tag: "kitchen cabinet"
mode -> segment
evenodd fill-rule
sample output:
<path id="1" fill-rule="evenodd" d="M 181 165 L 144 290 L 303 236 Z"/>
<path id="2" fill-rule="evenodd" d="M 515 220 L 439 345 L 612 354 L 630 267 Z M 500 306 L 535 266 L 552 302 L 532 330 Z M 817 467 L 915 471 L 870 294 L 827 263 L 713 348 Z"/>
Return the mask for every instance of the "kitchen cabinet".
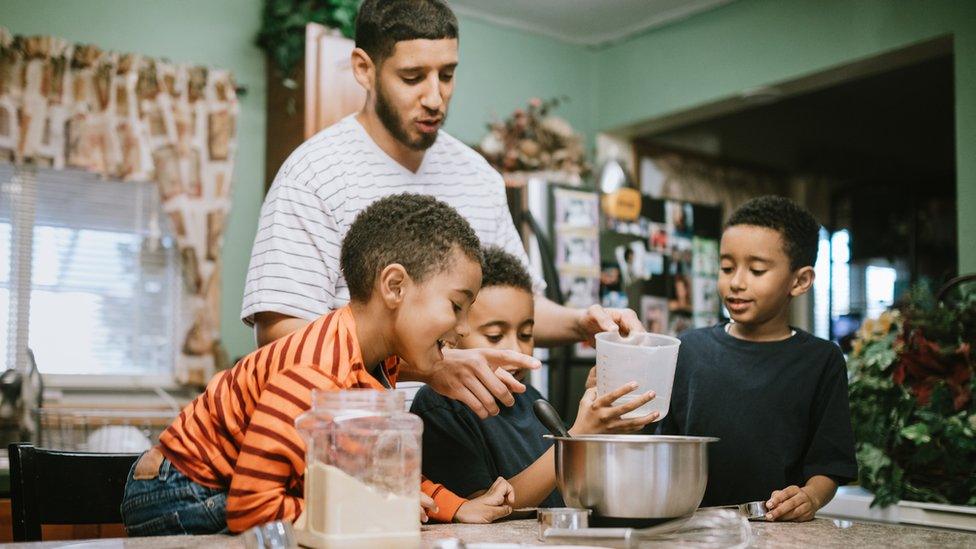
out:
<path id="1" fill-rule="evenodd" d="M 42 525 L 42 537 L 43 541 L 62 540 L 72 540 L 126 537 L 124 527 L 120 524 L 92 525 Z M 13 542 L 11 500 L 5 498 L 0 500 L 0 543 L 8 543 Z"/>
<path id="2" fill-rule="evenodd" d="M 355 80 L 349 57 L 355 46 L 354 41 L 336 34 L 334 30 L 311 22 L 306 27 L 305 57 L 289 80 L 285 80 L 269 59 L 267 75 L 267 105 L 265 190 L 270 186 L 280 166 L 292 151 L 312 135 L 362 108 L 366 93 Z"/>

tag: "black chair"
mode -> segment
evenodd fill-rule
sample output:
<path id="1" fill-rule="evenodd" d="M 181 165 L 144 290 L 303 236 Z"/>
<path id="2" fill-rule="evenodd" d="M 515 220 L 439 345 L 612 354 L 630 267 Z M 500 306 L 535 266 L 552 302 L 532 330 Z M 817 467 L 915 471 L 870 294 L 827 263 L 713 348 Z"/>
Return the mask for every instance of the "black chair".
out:
<path id="1" fill-rule="evenodd" d="M 122 522 L 120 507 L 129 470 L 140 454 L 113 454 L 72 452 L 36 448 L 30 443 L 11 443 L 9 447 L 11 508 L 13 537 L 14 541 L 41 541 L 41 524 L 110 524 Z"/>

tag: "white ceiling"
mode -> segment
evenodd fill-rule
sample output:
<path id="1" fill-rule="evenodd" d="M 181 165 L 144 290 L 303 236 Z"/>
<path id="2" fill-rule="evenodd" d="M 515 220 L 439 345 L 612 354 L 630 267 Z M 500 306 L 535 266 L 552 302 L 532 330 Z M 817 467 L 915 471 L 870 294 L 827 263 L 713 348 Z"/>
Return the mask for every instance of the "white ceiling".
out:
<path id="1" fill-rule="evenodd" d="M 475 17 L 498 24 L 549 36 L 572 43 L 595 46 L 614 42 L 648 29 L 668 24 L 680 19 L 729 3 L 734 0 L 449 0 L 450 5 L 459 14 Z"/>

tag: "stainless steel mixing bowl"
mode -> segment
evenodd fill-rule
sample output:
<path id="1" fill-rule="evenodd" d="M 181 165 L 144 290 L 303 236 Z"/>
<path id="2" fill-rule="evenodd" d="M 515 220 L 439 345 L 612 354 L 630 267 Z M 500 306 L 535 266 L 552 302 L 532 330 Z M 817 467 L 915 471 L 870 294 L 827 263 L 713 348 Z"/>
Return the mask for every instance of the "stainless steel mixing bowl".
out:
<path id="1" fill-rule="evenodd" d="M 646 527 L 668 520 L 690 516 L 701 503 L 707 483 L 707 444 L 719 440 L 711 437 L 639 435 L 584 435 L 576 437 L 544 435 L 556 441 L 555 461 L 557 485 L 567 505 L 592 509 L 591 526 L 623 526 Z"/>

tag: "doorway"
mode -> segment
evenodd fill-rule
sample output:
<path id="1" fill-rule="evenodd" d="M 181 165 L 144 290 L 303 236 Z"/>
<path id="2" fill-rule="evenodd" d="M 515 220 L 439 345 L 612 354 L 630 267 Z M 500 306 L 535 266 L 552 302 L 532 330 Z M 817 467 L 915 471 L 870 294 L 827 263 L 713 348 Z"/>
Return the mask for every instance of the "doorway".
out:
<path id="1" fill-rule="evenodd" d="M 727 101 L 650 123 L 632 136 L 639 152 L 642 147 L 675 151 L 725 164 L 769 171 L 787 180 L 791 196 L 811 209 L 823 225 L 815 288 L 810 299 L 799 302 L 807 330 L 845 345 L 862 322 L 896 303 L 913 285 L 924 284 L 934 290 L 957 273 L 956 184 L 952 39 L 942 38 L 792 81 L 748 91 Z"/>

